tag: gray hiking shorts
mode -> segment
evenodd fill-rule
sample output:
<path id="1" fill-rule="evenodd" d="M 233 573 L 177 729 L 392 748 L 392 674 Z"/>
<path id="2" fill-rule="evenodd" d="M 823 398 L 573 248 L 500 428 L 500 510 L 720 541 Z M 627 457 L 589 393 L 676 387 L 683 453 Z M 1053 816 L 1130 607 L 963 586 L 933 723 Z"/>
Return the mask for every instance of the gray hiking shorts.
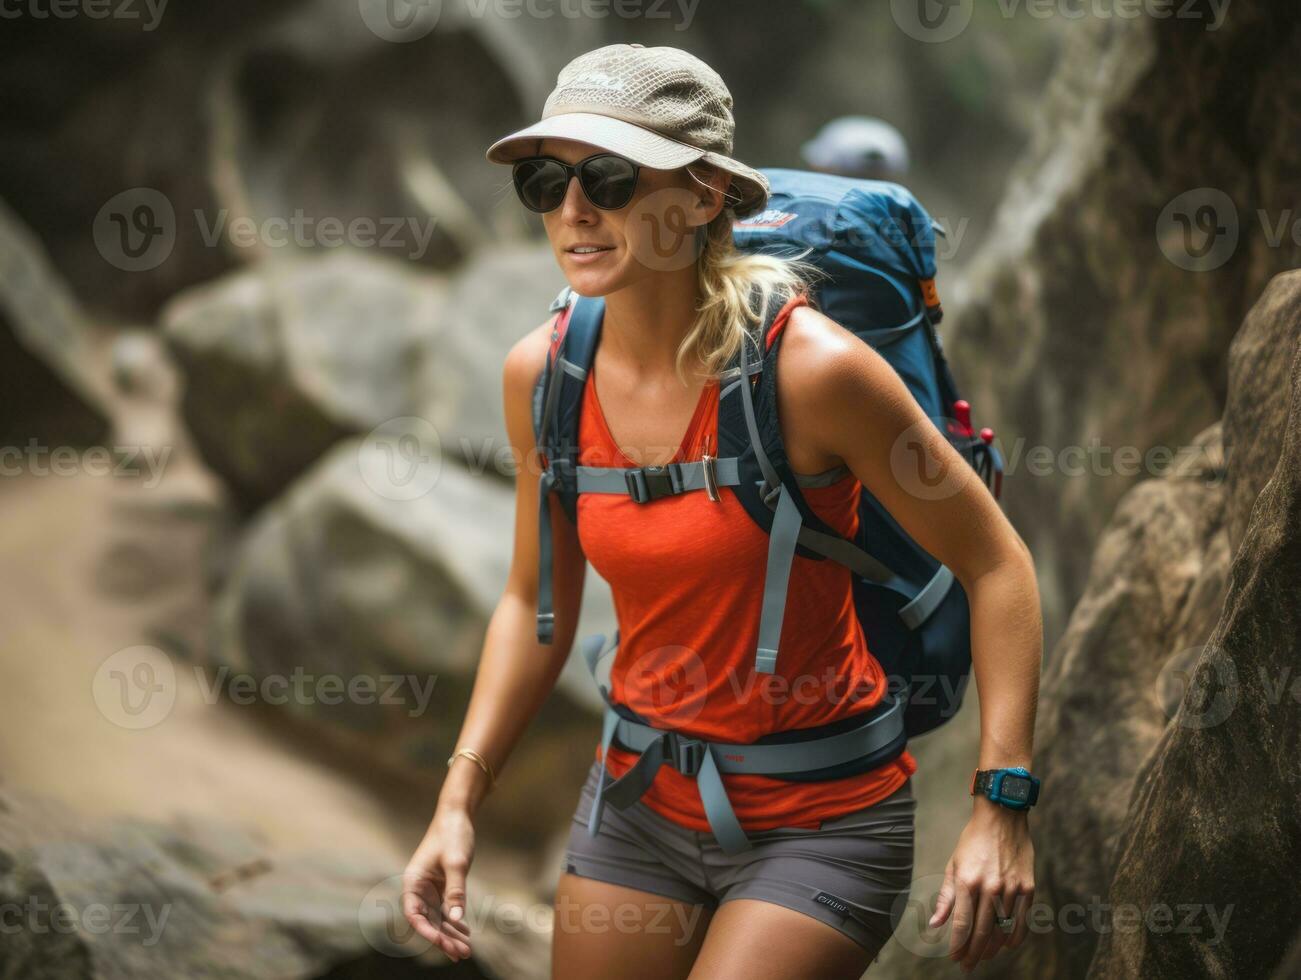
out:
<path id="1" fill-rule="evenodd" d="M 868 807 L 823 822 L 816 830 L 786 827 L 747 833 L 753 848 L 734 856 L 726 855 L 712 833 L 689 830 L 663 817 L 639 800 L 623 811 L 606 802 L 597 836 L 589 835 L 587 823 L 602 765 L 594 759 L 572 820 L 563 869 L 570 873 L 646 891 L 712 910 L 732 899 L 749 898 L 774 903 L 806 914 L 832 925 L 875 955 L 891 935 L 907 900 L 913 869 L 915 800 L 909 780 L 888 798 Z"/>

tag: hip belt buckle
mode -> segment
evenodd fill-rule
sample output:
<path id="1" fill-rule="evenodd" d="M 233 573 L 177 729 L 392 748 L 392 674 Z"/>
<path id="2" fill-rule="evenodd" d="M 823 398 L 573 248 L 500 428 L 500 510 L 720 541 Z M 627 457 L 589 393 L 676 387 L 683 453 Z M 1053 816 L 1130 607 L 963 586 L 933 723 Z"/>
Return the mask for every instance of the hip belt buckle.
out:
<path id="1" fill-rule="evenodd" d="M 699 739 L 673 734 L 670 737 L 670 752 L 674 768 L 685 776 L 694 777 L 699 772 L 706 749 L 705 741 Z"/>

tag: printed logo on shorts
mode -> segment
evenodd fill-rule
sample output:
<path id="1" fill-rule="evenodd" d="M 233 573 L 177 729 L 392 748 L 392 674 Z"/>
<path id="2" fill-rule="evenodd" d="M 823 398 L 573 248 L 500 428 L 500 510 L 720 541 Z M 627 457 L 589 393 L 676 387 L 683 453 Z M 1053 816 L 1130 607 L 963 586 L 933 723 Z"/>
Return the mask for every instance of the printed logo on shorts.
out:
<path id="1" fill-rule="evenodd" d="M 814 900 L 832 908 L 844 915 L 850 913 L 850 907 L 848 903 L 826 892 L 819 892 L 814 896 Z"/>

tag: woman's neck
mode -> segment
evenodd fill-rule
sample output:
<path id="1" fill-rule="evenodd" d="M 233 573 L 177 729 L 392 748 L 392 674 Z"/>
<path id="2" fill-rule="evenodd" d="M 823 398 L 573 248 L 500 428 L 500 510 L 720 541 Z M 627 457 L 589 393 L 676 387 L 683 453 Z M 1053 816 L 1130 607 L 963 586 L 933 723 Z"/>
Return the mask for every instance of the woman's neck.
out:
<path id="1" fill-rule="evenodd" d="M 642 280 L 606 296 L 601 345 L 607 348 L 607 355 L 629 370 L 648 378 L 661 377 L 675 373 L 675 360 L 677 349 L 694 324 L 700 300 L 696 267 L 692 265 L 678 272 L 665 273 Z"/>

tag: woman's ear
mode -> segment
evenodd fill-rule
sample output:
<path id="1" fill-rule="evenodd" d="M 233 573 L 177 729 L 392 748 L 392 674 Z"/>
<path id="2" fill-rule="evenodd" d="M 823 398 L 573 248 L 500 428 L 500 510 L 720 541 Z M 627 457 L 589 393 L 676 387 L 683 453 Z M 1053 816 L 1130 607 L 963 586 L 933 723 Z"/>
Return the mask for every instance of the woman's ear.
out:
<path id="1" fill-rule="evenodd" d="M 726 191 L 730 177 L 723 171 L 715 167 L 706 167 L 700 175 L 688 165 L 687 171 L 692 179 L 692 184 L 695 194 L 695 209 L 702 220 L 701 226 L 707 225 L 722 209 L 726 200 Z"/>

